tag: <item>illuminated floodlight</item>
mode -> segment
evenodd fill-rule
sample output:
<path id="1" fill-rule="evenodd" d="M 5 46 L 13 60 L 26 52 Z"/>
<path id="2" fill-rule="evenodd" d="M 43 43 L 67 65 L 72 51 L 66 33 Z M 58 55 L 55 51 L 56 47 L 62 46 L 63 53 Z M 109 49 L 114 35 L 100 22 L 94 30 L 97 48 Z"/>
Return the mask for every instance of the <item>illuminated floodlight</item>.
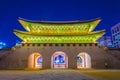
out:
<path id="1" fill-rule="evenodd" d="M 6 43 L 2 42 L 0 42 L 0 49 L 2 49 L 6 47 Z"/>

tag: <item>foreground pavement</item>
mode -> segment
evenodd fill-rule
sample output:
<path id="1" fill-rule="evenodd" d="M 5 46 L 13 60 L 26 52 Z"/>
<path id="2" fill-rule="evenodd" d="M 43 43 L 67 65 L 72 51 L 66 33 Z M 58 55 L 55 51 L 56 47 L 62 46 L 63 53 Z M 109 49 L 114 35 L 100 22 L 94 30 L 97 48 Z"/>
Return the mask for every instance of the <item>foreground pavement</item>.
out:
<path id="1" fill-rule="evenodd" d="M 82 73 L 87 72 L 120 72 L 120 70 L 107 70 L 109 69 L 103 70 L 93 70 L 95 69 L 91 70 L 93 69 L 88 70 L 84 69 L 86 70 L 83 69 L 79 70 L 65 69 L 57 70 L 59 69 L 55 70 L 50 69 L 48 70 L 0 70 L 0 80 L 99 80 L 92 77 L 82 74 Z M 117 80 L 119 80 L 118 78 Z"/>
<path id="2" fill-rule="evenodd" d="M 17 80 L 96 80 L 94 78 L 86 76 L 82 74 L 77 72 L 74 70 L 43 70 L 45 71 L 41 71 L 41 72 L 36 74 L 23 77 L 24 78 L 16 79 Z"/>
<path id="3" fill-rule="evenodd" d="M 85 75 L 82 74 L 78 71 L 80 70 L 44 70 L 30 71 L 25 71 L 21 70 L 23 71 L 0 71 L 0 80 L 97 80 L 95 78 Z"/>

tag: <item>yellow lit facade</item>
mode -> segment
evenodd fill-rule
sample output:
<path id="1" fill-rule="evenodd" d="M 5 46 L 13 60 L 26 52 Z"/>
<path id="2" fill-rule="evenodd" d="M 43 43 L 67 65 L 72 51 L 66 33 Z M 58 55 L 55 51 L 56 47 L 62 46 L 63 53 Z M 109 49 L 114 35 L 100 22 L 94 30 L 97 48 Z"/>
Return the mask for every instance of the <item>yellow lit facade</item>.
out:
<path id="1" fill-rule="evenodd" d="M 101 36 L 105 34 L 105 30 L 95 31 L 93 31 L 96 26 L 101 20 L 100 18 L 92 20 L 86 21 L 63 21 L 65 22 L 59 21 L 31 21 L 19 18 L 18 20 L 27 31 L 26 32 L 17 30 L 14 30 L 14 32 L 18 37 L 22 39 L 24 43 L 96 43 L 96 39 L 97 41 Z"/>

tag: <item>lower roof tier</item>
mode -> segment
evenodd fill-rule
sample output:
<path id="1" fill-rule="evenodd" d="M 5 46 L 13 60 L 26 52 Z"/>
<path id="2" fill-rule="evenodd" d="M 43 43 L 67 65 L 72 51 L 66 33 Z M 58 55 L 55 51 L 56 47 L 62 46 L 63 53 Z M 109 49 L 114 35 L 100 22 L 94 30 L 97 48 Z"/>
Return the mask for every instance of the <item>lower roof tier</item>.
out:
<path id="1" fill-rule="evenodd" d="M 18 33 L 30 35 L 44 36 L 73 36 L 77 35 L 77 36 L 90 35 L 98 33 L 102 33 L 106 31 L 105 30 L 101 30 L 97 31 L 84 33 L 84 30 L 83 30 L 80 32 L 74 32 L 73 34 L 73 31 L 69 32 L 63 31 L 63 33 L 59 31 L 58 32 L 56 31 L 51 32 L 47 31 L 43 31 L 38 33 L 37 32 L 35 33 L 31 32 L 27 32 L 18 30 L 14 30 L 14 33 Z M 34 31 L 36 31 L 35 29 Z"/>
<path id="2" fill-rule="evenodd" d="M 106 33 L 104 32 L 100 32 L 92 34 L 78 36 L 74 35 L 75 36 L 42 36 L 34 35 L 26 34 L 19 32 L 14 32 L 17 36 L 23 40 L 23 42 L 28 43 L 96 43 L 97 40 L 104 34 Z"/>

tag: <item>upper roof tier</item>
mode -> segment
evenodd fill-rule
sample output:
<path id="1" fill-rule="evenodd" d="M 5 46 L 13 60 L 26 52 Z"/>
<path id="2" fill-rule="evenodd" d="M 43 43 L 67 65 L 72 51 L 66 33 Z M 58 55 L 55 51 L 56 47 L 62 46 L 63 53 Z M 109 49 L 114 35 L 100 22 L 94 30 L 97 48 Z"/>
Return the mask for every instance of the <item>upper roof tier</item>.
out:
<path id="1" fill-rule="evenodd" d="M 51 35 L 55 34 L 56 35 L 60 35 L 69 34 L 67 35 L 72 34 L 86 34 L 94 30 L 94 29 L 101 20 L 100 18 L 95 19 L 91 20 L 83 21 L 78 20 L 76 21 L 33 21 L 20 18 L 18 20 L 26 30 L 34 34 L 43 34 L 47 35 L 47 34 Z"/>

